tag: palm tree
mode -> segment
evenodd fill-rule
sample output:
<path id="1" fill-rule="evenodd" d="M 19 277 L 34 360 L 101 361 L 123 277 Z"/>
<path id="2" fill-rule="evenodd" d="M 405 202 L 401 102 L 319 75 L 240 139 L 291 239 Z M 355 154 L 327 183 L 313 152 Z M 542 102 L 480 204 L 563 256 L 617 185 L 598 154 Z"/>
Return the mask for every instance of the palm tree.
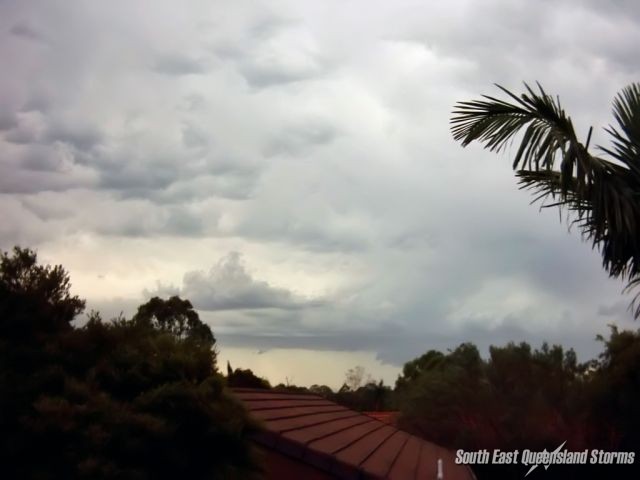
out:
<path id="1" fill-rule="evenodd" d="M 619 277 L 628 281 L 625 291 L 640 285 L 640 84 L 634 83 L 623 89 L 613 101 L 613 114 L 618 127 L 610 126 L 604 130 L 611 135 L 611 148 L 597 147 L 598 151 L 609 158 L 598 156 L 589 151 L 591 127 L 585 144 L 579 141 L 570 118 L 562 108 L 559 99 L 548 95 L 538 83 L 536 91 L 525 84 L 526 92 L 518 96 L 501 86 L 497 85 L 510 99 L 506 100 L 485 96 L 480 100 L 457 103 L 451 121 L 451 128 L 454 139 L 461 141 L 463 147 L 476 140 L 492 151 L 499 152 L 512 143 L 518 133 L 523 131 L 513 165 L 521 189 L 531 189 L 535 194 L 533 202 L 542 201 L 542 207 L 557 207 L 570 212 L 570 225 L 577 225 L 584 239 L 591 242 L 602 254 L 603 266 L 612 277 Z M 640 315 L 639 293 L 630 305 L 637 319 Z"/>

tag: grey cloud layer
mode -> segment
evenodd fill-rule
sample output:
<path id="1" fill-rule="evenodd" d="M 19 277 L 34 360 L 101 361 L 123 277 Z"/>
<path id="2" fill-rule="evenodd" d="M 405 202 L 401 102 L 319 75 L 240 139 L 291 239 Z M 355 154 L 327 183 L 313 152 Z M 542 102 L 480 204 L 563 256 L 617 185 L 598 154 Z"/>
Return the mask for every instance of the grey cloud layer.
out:
<path id="1" fill-rule="evenodd" d="M 492 81 L 517 90 L 521 81 L 541 81 L 549 91 L 560 95 L 581 132 L 594 123 L 597 143 L 607 142 L 601 128 L 610 122 L 610 99 L 628 82 L 640 79 L 640 62 L 633 46 L 640 43 L 640 8 L 636 2 L 540 2 L 496 0 L 485 2 L 301 2 L 213 4 L 203 0 L 179 4 L 167 1 L 94 3 L 58 1 L 0 2 L 0 61 L 8 67 L 0 79 L 0 224 L 0 248 L 16 244 L 46 246 L 83 234 L 125 242 L 156 242 L 169 236 L 178 253 L 189 240 L 237 242 L 225 251 L 254 247 L 268 264 L 284 250 L 311 271 L 338 276 L 344 281 L 316 302 L 260 280 L 233 254 L 216 265 L 220 250 L 199 262 L 214 267 L 210 272 L 194 271 L 193 263 L 185 263 L 182 284 L 168 291 L 190 298 L 231 342 L 270 341 L 281 346 L 376 349 L 387 361 L 400 362 L 432 345 L 454 346 L 459 340 L 558 339 L 593 352 L 593 338 L 609 320 L 630 325 L 619 283 L 606 278 L 597 255 L 559 224 L 554 211 L 541 214 L 528 205 L 529 196 L 516 190 L 507 156 L 498 158 L 473 147 L 463 150 L 451 140 L 447 123 L 454 102 L 493 91 Z M 164 284 L 177 284 L 181 277 L 160 278 Z"/>

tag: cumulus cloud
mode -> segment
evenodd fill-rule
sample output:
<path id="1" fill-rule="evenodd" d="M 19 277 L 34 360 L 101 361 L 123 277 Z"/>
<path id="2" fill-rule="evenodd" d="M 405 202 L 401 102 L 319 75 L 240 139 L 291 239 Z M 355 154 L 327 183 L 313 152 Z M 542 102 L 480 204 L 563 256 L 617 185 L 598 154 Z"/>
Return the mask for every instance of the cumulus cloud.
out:
<path id="1" fill-rule="evenodd" d="M 185 273 L 181 287 L 159 287 L 156 294 L 176 294 L 191 300 L 195 307 L 204 311 L 269 309 L 292 310 L 318 306 L 323 303 L 318 300 L 310 300 L 302 298 L 286 289 L 272 286 L 267 282 L 256 279 L 247 271 L 241 256 L 238 252 L 231 252 L 218 261 L 208 272 L 200 271 L 193 271 Z"/>

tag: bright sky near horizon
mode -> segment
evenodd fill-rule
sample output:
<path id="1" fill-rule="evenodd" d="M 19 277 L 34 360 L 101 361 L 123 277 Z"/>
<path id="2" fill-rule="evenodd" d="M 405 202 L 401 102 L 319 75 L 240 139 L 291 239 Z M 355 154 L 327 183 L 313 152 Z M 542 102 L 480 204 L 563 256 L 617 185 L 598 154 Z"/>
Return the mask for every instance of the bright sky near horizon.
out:
<path id="1" fill-rule="evenodd" d="M 543 340 L 575 348 L 583 360 L 600 351 L 594 335 L 606 332 L 608 322 L 637 329 L 626 308 L 632 297 L 620 295 L 624 283 L 607 277 L 598 254 L 558 220 L 557 211 L 538 212 L 527 192 L 518 191 L 508 154 L 493 155 L 474 145 L 464 150 L 450 138 L 449 121 L 454 102 L 497 93 L 494 82 L 519 92 L 523 81 L 541 83 L 549 93 L 558 94 L 582 136 L 594 125 L 594 143 L 608 144 L 602 128 L 611 122 L 611 101 L 621 88 L 640 79 L 640 2 L 455 0 L 445 2 L 337 0 L 318 2 L 294 0 L 229 2 L 148 0 L 99 2 L 0 0 L 0 248 L 6 250 L 17 244 L 37 249 L 42 261 L 64 265 L 71 274 L 73 290 L 106 316 L 129 312 L 150 296 L 176 293 L 191 300 L 217 336 L 221 359 L 280 381 L 339 386 L 347 369 L 361 363 L 375 377 L 392 383 L 402 364 L 427 350 L 453 348 L 463 341 L 473 341 L 485 352 L 488 345 L 525 340 L 538 347 Z"/>

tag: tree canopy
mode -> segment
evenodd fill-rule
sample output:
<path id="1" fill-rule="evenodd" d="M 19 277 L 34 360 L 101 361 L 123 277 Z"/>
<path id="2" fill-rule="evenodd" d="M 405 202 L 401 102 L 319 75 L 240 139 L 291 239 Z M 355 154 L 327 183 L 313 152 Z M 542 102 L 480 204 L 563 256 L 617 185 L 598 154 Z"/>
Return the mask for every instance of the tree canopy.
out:
<path id="1" fill-rule="evenodd" d="M 612 325 L 609 338 L 599 337 L 605 349 L 599 358 L 579 364 L 574 350 L 544 343 L 536 350 L 525 342 L 490 347 L 488 359 L 482 359 L 474 345 L 466 343 L 446 353 L 431 351 L 407 363 L 396 384 L 396 399 L 400 412 L 399 424 L 402 428 L 438 444 L 455 449 L 552 450 L 566 441 L 568 450 L 599 449 L 610 451 L 639 451 L 640 444 L 640 331 L 620 331 Z M 517 478 L 525 473 L 517 466 L 487 465 L 473 467 L 479 478 Z M 568 468 L 545 472 L 545 478 L 582 478 L 586 470 L 592 471 L 596 466 L 573 469 Z M 629 479 L 634 467 L 619 470 Z M 602 472 L 612 474 L 610 466 Z"/>
<path id="2" fill-rule="evenodd" d="M 189 302 L 176 296 L 166 300 L 154 298 L 140 307 L 132 320 L 121 318 L 106 322 L 94 311 L 83 327 L 73 327 L 71 321 L 84 310 L 84 301 L 70 294 L 69 277 L 61 266 L 38 266 L 36 253 L 28 249 L 15 248 L 13 254 L 3 253 L 0 268 L 0 448 L 3 474 L 6 478 L 43 479 L 172 479 L 179 478 L 202 479 L 255 478 L 261 469 L 246 435 L 260 427 L 249 418 L 243 406 L 225 391 L 223 378 L 216 370 L 215 339 L 209 328 L 201 321 Z"/>

